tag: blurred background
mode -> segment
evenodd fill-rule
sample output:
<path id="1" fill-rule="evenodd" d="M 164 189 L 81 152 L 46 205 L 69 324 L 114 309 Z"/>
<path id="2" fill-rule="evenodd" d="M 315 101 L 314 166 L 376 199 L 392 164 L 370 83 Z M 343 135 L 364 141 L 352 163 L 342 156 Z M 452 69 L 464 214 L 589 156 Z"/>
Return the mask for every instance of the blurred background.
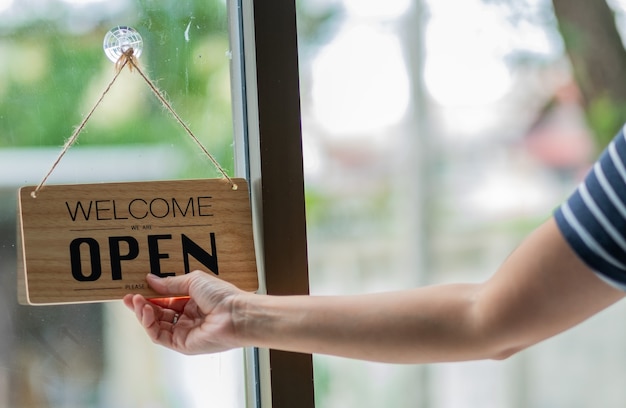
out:
<path id="1" fill-rule="evenodd" d="M 605 145 L 626 122 L 626 57 L 622 40 L 624 5 L 619 1 L 541 0 L 508 1 L 503 0 L 300 0 L 299 35 L 311 290 L 313 294 L 328 294 L 374 292 L 436 283 L 483 280 L 492 274 L 508 254 L 570 194 Z M 619 384 L 626 374 L 624 307 L 622 303 L 573 330 L 501 362 L 490 361 L 420 366 L 400 366 L 363 362 L 323 356 L 314 356 L 317 402 L 319 407 L 425 407 L 432 408 L 625 407 L 626 389 Z"/>
<path id="2" fill-rule="evenodd" d="M 621 37 L 625 6 L 621 1 L 550 0 L 298 0 L 302 112 L 311 294 L 344 294 L 383 291 L 451 281 L 479 281 L 487 278 L 521 240 L 547 217 L 575 187 L 604 146 L 626 121 L 626 58 Z M 19 306 L 16 300 L 16 188 L 39 182 L 69 136 L 113 76 L 113 64 L 105 58 L 101 47 L 104 34 L 115 25 L 133 25 L 145 41 L 141 64 L 220 163 L 231 171 L 233 162 L 228 30 L 225 0 L 0 0 L 0 407 L 244 407 L 242 354 L 238 351 L 211 356 L 182 357 L 151 345 L 130 314 L 119 303 L 44 307 Z M 314 356 L 316 402 L 318 407 L 415 407 L 426 408 L 625 407 L 626 328 L 619 324 L 626 316 L 626 306 L 619 304 L 575 329 L 506 360 L 418 366 L 378 364 L 325 356 Z M 220 177 L 136 75 L 125 71 L 49 181 L 61 183 Z"/>

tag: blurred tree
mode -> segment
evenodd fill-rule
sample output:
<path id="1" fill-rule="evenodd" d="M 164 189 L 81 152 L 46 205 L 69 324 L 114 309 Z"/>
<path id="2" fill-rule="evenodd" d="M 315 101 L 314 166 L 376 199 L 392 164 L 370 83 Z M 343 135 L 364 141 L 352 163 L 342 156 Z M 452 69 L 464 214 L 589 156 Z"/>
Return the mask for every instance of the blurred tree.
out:
<path id="1" fill-rule="evenodd" d="M 571 0 L 553 0 L 553 6 L 565 47 L 573 68 L 573 73 L 582 93 L 588 121 L 594 133 L 599 147 L 605 146 L 626 119 L 626 54 L 616 23 L 614 12 L 605 1 Z"/>

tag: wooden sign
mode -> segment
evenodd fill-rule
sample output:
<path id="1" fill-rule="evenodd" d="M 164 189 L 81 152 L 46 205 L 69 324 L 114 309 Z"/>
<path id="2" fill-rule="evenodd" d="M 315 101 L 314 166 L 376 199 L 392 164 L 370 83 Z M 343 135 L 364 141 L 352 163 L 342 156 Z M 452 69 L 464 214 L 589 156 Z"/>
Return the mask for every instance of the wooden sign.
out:
<path id="1" fill-rule="evenodd" d="M 149 272 L 162 277 L 183 274 L 198 269 L 215 275 L 247 291 L 255 291 L 258 286 L 249 197 L 245 180 L 235 179 L 238 189 L 234 190 L 222 179 L 177 181 L 45 186 L 34 199 L 31 194 L 35 187 L 20 188 L 19 205 L 18 243 L 22 259 L 19 295 L 21 304 L 46 304 L 92 302 L 120 299 L 127 293 L 139 293 L 149 297 L 158 296 L 147 285 L 145 278 Z"/>

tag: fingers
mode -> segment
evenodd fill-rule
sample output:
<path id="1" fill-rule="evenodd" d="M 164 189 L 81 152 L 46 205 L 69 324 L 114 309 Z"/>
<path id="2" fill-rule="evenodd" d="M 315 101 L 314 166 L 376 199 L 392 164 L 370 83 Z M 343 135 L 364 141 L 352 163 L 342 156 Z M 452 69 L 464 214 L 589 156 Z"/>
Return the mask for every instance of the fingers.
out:
<path id="1" fill-rule="evenodd" d="M 149 285 L 158 293 L 162 295 L 179 296 L 187 296 L 189 293 L 190 279 L 188 274 L 164 278 L 160 278 L 153 274 L 148 274 L 146 279 Z"/>
<path id="2" fill-rule="evenodd" d="M 126 307 L 132 310 L 134 309 L 132 299 L 134 295 L 132 294 L 128 294 L 123 297 L 123 302 Z"/>
<path id="3" fill-rule="evenodd" d="M 158 277 L 153 274 L 148 274 L 146 279 L 150 287 L 160 295 L 167 296 L 167 298 L 152 298 L 150 301 L 160 306 L 173 309 L 179 311 L 183 310 L 190 298 L 206 297 L 209 293 L 216 292 L 216 288 L 231 288 L 237 290 L 233 285 L 216 278 L 205 272 L 197 270 L 187 274 L 162 278 Z"/>
<path id="4" fill-rule="evenodd" d="M 155 319 L 154 308 L 158 307 L 150 304 L 143 296 L 139 295 L 126 295 L 124 298 L 124 304 L 135 313 L 137 320 L 145 327 L 151 325 Z M 148 313 L 148 316 L 145 314 Z"/>
<path id="5" fill-rule="evenodd" d="M 177 314 L 171 310 L 163 310 L 148 303 L 143 305 L 141 312 L 141 317 L 140 321 L 146 332 L 153 342 L 171 348 L 172 346 L 173 330 Z"/>
<path id="6" fill-rule="evenodd" d="M 179 317 L 179 313 L 175 310 L 163 308 L 150 302 L 140 295 L 126 295 L 123 300 L 125 305 L 135 313 L 136 317 L 150 338 L 156 343 L 169 347 L 171 347 L 172 339 L 172 331 Z"/>

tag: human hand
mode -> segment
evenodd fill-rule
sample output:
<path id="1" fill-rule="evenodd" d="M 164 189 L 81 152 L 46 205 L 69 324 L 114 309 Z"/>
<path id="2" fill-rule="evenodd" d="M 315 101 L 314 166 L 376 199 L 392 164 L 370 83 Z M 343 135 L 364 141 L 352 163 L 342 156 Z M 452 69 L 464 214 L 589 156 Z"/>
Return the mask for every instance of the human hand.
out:
<path id="1" fill-rule="evenodd" d="M 237 341 L 233 311 L 238 300 L 247 294 L 231 284 L 200 271 L 195 271 L 186 275 L 163 278 L 151 274 L 147 275 L 147 282 L 158 294 L 178 297 L 155 299 L 147 299 L 141 295 L 126 295 L 123 300 L 125 305 L 134 312 L 150 338 L 155 343 L 185 354 L 197 354 L 218 352 L 241 346 Z"/>

